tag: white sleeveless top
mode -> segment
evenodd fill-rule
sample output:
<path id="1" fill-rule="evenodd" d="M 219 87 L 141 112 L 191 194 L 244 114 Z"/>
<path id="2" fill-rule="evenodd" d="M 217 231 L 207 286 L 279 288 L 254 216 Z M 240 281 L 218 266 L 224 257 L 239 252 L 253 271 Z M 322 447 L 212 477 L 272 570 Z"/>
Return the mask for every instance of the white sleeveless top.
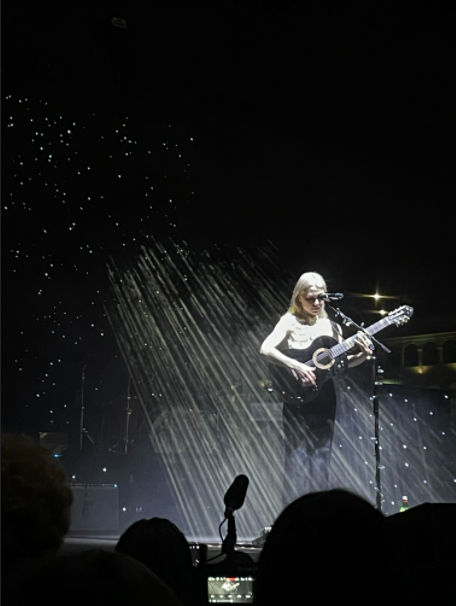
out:
<path id="1" fill-rule="evenodd" d="M 286 340 L 283 344 L 283 348 L 294 349 L 305 349 L 309 347 L 314 339 L 320 336 L 326 335 L 337 339 L 335 331 L 330 320 L 323 318 L 318 318 L 314 325 L 310 325 L 300 322 L 297 317 L 290 313 L 287 313 L 289 324 L 289 330 L 287 330 L 287 336 Z"/>

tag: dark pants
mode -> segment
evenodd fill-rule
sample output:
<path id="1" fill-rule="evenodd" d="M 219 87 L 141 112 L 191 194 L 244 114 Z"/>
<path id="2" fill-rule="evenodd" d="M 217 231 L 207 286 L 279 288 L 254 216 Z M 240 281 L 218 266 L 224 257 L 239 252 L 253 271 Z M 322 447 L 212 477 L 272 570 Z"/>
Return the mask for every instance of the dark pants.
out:
<path id="1" fill-rule="evenodd" d="M 310 492 L 325 490 L 329 489 L 329 471 L 336 410 L 336 397 L 332 381 L 327 381 L 320 390 L 318 397 L 308 404 L 283 403 L 283 428 L 285 436 L 285 475 L 283 497 L 283 503 L 284 507 L 299 497 Z"/>

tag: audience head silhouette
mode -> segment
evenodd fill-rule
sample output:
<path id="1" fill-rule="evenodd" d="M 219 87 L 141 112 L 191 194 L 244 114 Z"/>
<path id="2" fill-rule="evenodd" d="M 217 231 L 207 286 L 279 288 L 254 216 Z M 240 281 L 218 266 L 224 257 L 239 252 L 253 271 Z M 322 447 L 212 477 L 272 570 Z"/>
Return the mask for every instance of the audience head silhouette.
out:
<path id="1" fill-rule="evenodd" d="M 331 490 L 306 495 L 296 500 L 285 509 L 274 524 L 260 556 L 256 594 L 256 602 L 262 606 L 303 603 L 310 597 L 319 604 L 350 603 L 364 603 L 384 590 L 389 595 L 387 568 L 389 561 L 384 529 L 385 517 L 362 498 L 343 490 Z M 382 567 L 382 583 L 376 583 L 374 579 L 376 567 Z"/>
<path id="2" fill-rule="evenodd" d="M 3 434 L 1 446 L 1 506 L 2 536 L 2 576 L 22 567 L 25 563 L 53 555 L 57 552 L 70 525 L 70 510 L 73 499 L 72 492 L 66 484 L 65 473 L 57 460 L 34 439 L 23 434 Z"/>
<path id="3" fill-rule="evenodd" d="M 116 547 L 116 551 L 129 555 L 143 563 L 168 585 L 172 589 L 182 602 L 187 603 L 193 568 L 190 547 L 183 533 L 170 520 L 154 517 L 148 520 L 143 519 L 136 522 L 127 529 L 120 538 Z"/>
<path id="4" fill-rule="evenodd" d="M 7 585 L 6 590 L 2 587 L 2 603 L 8 606 L 30 606 L 41 603 L 51 606 L 105 606 L 180 606 L 180 602 L 166 585 L 144 565 L 130 557 L 116 552 L 96 549 L 77 554 L 57 557 L 47 563 L 37 570 L 25 572 L 21 577 L 17 577 L 14 585 Z"/>

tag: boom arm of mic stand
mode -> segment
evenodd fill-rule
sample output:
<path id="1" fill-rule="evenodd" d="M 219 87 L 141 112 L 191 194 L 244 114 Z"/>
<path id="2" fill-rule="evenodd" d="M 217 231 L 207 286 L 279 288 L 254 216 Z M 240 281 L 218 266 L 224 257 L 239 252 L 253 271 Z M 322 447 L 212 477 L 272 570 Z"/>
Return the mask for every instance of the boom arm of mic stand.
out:
<path id="1" fill-rule="evenodd" d="M 374 336 L 370 335 L 364 327 L 360 326 L 349 317 L 346 315 L 338 308 L 337 309 L 330 305 L 329 306 L 336 314 L 341 316 L 344 321 L 352 324 L 356 328 L 360 331 L 364 332 L 371 340 L 382 348 L 386 353 L 390 354 L 392 350 L 390 350 L 375 338 Z"/>

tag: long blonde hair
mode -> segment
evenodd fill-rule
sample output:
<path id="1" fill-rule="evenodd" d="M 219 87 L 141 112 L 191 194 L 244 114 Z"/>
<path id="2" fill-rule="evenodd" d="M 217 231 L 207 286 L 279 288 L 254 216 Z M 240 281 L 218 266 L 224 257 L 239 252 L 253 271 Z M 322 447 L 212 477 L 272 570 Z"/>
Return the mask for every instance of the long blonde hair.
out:
<path id="1" fill-rule="evenodd" d="M 306 295 L 311 287 L 317 287 L 327 292 L 327 287 L 325 281 L 321 275 L 315 272 L 306 272 L 300 276 L 294 288 L 288 312 L 302 320 L 309 321 L 309 316 L 304 310 L 299 299 L 300 294 Z M 328 314 L 325 310 L 323 305 L 318 314 L 318 318 L 328 318 Z"/>

